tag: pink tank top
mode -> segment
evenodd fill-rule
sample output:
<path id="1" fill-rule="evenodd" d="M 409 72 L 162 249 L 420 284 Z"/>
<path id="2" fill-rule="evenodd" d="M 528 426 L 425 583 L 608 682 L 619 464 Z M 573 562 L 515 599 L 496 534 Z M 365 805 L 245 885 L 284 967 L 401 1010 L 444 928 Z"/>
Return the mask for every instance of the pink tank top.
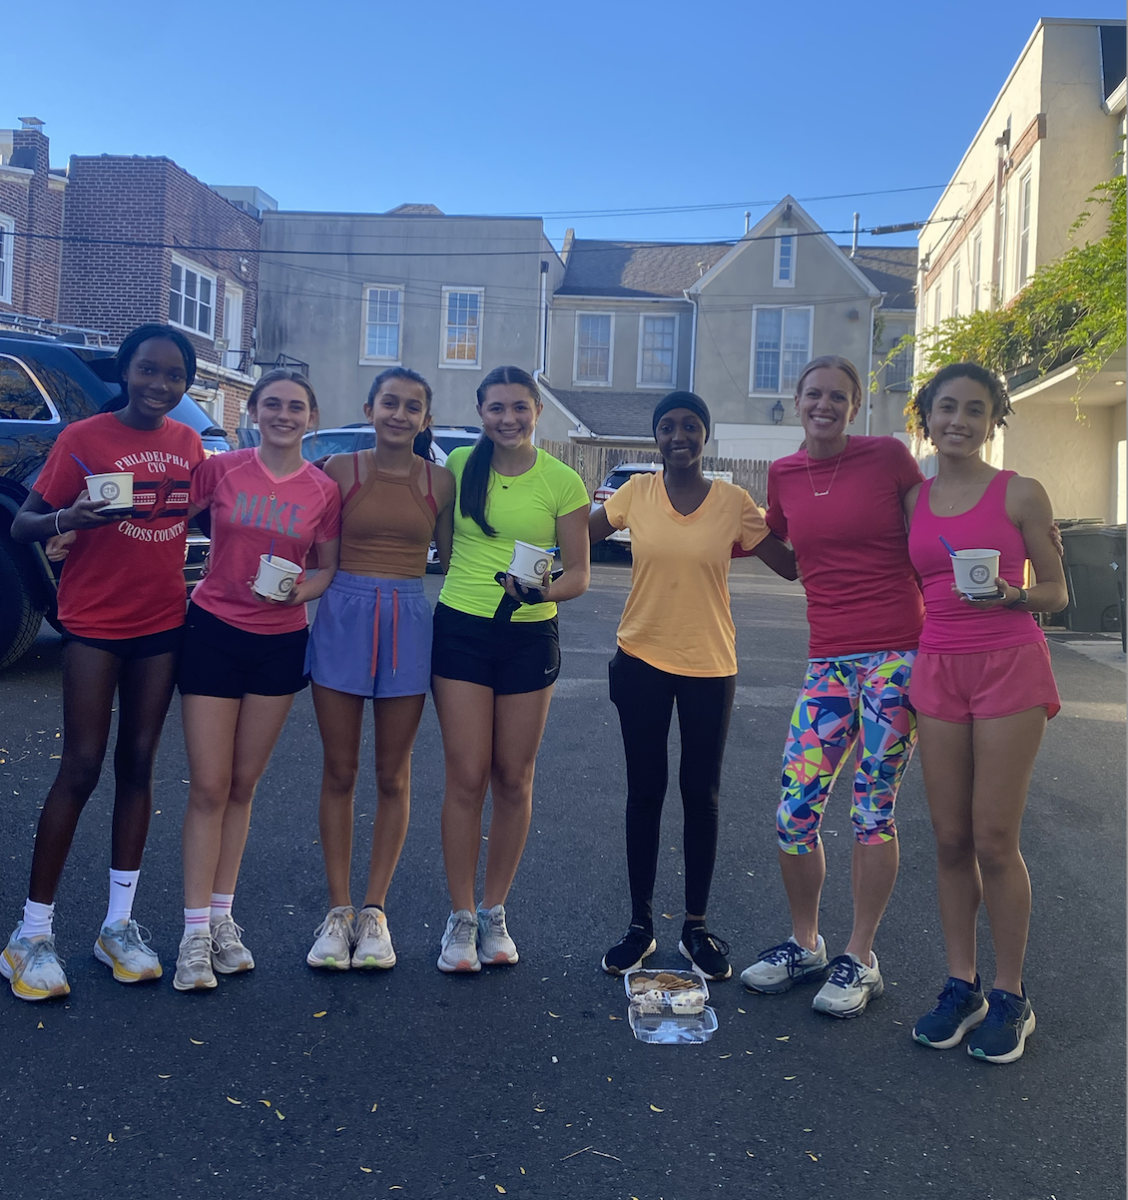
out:
<path id="1" fill-rule="evenodd" d="M 955 550 L 983 548 L 1000 550 L 1000 575 L 1013 586 L 1022 586 L 1027 555 L 1023 538 L 1006 513 L 1005 500 L 1008 481 L 1016 472 L 1000 471 L 991 481 L 979 502 L 966 513 L 946 517 L 934 515 L 930 506 L 931 479 L 923 483 L 915 507 L 908 540 L 911 562 L 920 576 L 925 605 L 925 620 L 919 644 L 920 652 L 953 654 L 991 651 L 1045 640 L 1031 612 L 999 607 L 984 612 L 975 610 L 951 590 L 954 580 L 950 556 L 939 538 L 944 537 Z"/>

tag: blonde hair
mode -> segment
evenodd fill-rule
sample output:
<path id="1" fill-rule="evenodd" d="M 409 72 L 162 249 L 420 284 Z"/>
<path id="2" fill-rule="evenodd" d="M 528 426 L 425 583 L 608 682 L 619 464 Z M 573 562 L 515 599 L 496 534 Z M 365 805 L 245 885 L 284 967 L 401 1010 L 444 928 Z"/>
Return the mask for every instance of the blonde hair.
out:
<path id="1" fill-rule="evenodd" d="M 796 402 L 800 398 L 806 377 L 813 371 L 824 368 L 841 370 L 850 380 L 852 394 L 851 399 L 851 407 L 854 412 L 860 409 L 864 396 L 860 375 L 854 364 L 844 357 L 836 355 L 824 355 L 809 361 L 803 369 L 796 384 L 795 393 Z"/>

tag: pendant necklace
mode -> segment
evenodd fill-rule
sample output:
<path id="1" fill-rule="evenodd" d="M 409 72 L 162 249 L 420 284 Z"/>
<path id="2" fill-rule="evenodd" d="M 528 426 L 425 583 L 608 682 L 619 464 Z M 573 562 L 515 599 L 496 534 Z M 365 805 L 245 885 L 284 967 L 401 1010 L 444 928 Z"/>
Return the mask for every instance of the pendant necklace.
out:
<path id="1" fill-rule="evenodd" d="M 828 487 L 822 491 L 816 490 L 810 470 L 809 460 L 809 455 L 805 463 L 809 481 L 814 497 L 823 497 L 829 494 L 832 488 L 845 453 L 845 448 L 839 456 Z"/>

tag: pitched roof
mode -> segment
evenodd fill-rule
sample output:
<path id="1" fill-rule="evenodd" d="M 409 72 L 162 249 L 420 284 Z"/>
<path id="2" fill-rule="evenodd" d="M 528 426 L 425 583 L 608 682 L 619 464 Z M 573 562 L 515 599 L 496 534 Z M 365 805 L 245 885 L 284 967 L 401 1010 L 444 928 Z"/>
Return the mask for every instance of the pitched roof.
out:
<path id="1" fill-rule="evenodd" d="M 916 310 L 915 288 L 918 259 L 918 247 L 859 246 L 852 261 L 881 291 L 887 293 L 882 308 Z M 848 256 L 851 248 L 846 245 L 840 247 Z"/>
<path id="2" fill-rule="evenodd" d="M 564 390 L 551 388 L 552 395 L 598 437 L 651 437 L 653 432 L 652 419 L 654 408 L 663 395 L 662 391 L 632 392 L 619 392 L 600 389 Z"/>
<path id="3" fill-rule="evenodd" d="M 669 244 L 575 239 L 569 250 L 565 275 L 556 295 L 623 297 L 678 297 L 732 247 L 726 243 L 696 244 Z"/>
<path id="4" fill-rule="evenodd" d="M 432 204 L 404 203 L 386 212 L 384 215 L 445 215 L 439 208 Z"/>

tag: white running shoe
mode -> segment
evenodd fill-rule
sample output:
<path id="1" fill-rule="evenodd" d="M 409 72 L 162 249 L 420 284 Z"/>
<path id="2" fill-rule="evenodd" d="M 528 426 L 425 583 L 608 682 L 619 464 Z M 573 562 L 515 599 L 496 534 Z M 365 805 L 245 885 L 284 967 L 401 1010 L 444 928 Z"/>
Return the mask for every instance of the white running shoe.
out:
<path id="1" fill-rule="evenodd" d="M 519 956 L 515 945 L 507 930 L 505 907 L 499 904 L 488 910 L 479 905 L 476 912 L 478 931 L 478 959 L 481 965 L 511 965 L 517 963 Z"/>
<path id="2" fill-rule="evenodd" d="M 785 942 L 761 952 L 756 962 L 742 972 L 741 981 L 748 990 L 759 993 L 782 993 L 795 985 L 825 972 L 828 965 L 825 941 L 819 934 L 816 949 L 812 951 L 803 946 L 792 936 Z"/>
<path id="3" fill-rule="evenodd" d="M 380 908 L 366 907 L 361 909 L 357 917 L 355 932 L 355 941 L 351 959 L 351 966 L 356 969 L 388 969 L 396 964 L 396 956 L 388 929 L 386 915 Z"/>
<path id="4" fill-rule="evenodd" d="M 313 967 L 340 970 L 349 970 L 351 962 L 352 946 L 354 942 L 357 918 L 355 909 L 351 906 L 332 907 L 315 932 L 315 942 L 307 955 L 307 964 Z"/>
<path id="5" fill-rule="evenodd" d="M 143 931 L 136 921 L 131 918 L 104 925 L 92 951 L 96 959 L 112 968 L 114 980 L 126 984 L 161 978 L 163 972 L 158 956 L 149 944 L 150 935 L 148 930 Z"/>
<path id="6" fill-rule="evenodd" d="M 442 938 L 441 951 L 437 965 L 439 970 L 446 973 L 463 972 L 479 972 L 481 968 L 477 948 L 478 924 L 476 914 L 467 909 L 451 912 Z"/>
<path id="7" fill-rule="evenodd" d="M 226 914 L 218 920 L 210 922 L 212 945 L 211 951 L 213 970 L 223 974 L 230 974 L 254 970 L 255 962 L 251 953 L 241 940 L 243 929 L 236 924 L 230 914 Z"/>
<path id="8" fill-rule="evenodd" d="M 212 963 L 212 937 L 209 929 L 202 929 L 184 935 L 179 946 L 173 985 L 176 990 L 183 991 L 214 989 L 217 985 Z"/>
<path id="9" fill-rule="evenodd" d="M 9 980 L 13 994 L 18 998 L 29 1001 L 37 1001 L 69 994 L 70 988 L 64 972 L 62 960 L 58 956 L 53 935 L 22 938 L 22 919 L 15 928 L 0 958 L 0 975 Z"/>
<path id="10" fill-rule="evenodd" d="M 839 1018 L 850 1018 L 859 1016 L 864 1012 L 869 1001 L 882 995 L 884 986 L 876 955 L 871 952 L 872 964 L 868 966 L 852 954 L 837 955 L 830 963 L 830 976 L 813 1000 L 812 1009 Z"/>

